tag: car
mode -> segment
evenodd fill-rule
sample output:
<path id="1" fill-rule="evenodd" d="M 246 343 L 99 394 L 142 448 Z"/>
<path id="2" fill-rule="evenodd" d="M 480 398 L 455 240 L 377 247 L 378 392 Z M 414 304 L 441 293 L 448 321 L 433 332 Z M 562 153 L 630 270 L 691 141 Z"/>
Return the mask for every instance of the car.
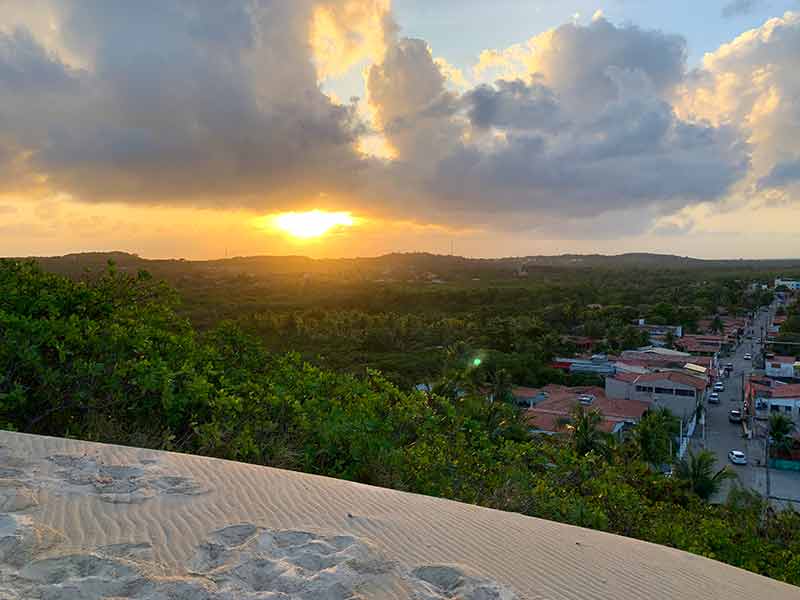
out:
<path id="1" fill-rule="evenodd" d="M 740 410 L 736 409 L 731 409 L 729 415 L 729 421 L 732 423 L 742 423 L 742 414 Z"/>
<path id="2" fill-rule="evenodd" d="M 717 392 L 721 392 L 724 391 L 724 384 L 720 381 L 719 381 L 715 383 L 713 387 L 713 391 Z"/>
<path id="3" fill-rule="evenodd" d="M 710 393 L 708 398 L 708 402 L 714 404 L 719 404 L 720 402 L 719 394 L 717 392 L 713 392 L 711 393 Z"/>
<path id="4" fill-rule="evenodd" d="M 752 355 L 749 353 L 745 353 L 743 357 L 745 361 L 746 360 L 752 360 Z"/>
<path id="5" fill-rule="evenodd" d="M 728 457 L 731 462 L 738 465 L 747 465 L 747 460 L 746 456 L 743 451 L 736 450 L 729 450 Z"/>
<path id="6" fill-rule="evenodd" d="M 733 363 L 729 362 L 725 364 L 725 369 L 733 371 L 734 367 Z"/>

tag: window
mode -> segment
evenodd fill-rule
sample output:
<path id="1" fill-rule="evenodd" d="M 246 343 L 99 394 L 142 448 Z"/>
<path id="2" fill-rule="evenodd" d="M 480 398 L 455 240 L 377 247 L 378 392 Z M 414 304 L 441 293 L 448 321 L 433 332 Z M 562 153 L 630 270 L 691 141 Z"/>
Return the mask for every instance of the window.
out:
<path id="1" fill-rule="evenodd" d="M 639 392 L 652 393 L 653 391 L 653 387 L 649 386 L 636 385 L 636 391 Z"/>
<path id="2" fill-rule="evenodd" d="M 770 405 L 770 412 L 778 412 L 780 411 L 780 407 L 777 405 Z"/>
<path id="3" fill-rule="evenodd" d="M 792 407 L 790 406 L 784 406 L 784 411 L 787 413 L 791 413 L 792 411 Z"/>
<path id="4" fill-rule="evenodd" d="M 779 363 L 771 363 L 771 368 L 775 369 L 779 369 L 781 368 L 781 364 Z"/>
<path id="5" fill-rule="evenodd" d="M 666 388 L 656 387 L 655 389 L 655 393 L 659 394 L 668 395 L 673 395 L 675 391 L 671 388 Z"/>
<path id="6" fill-rule="evenodd" d="M 674 389 L 675 396 L 691 397 L 695 397 L 695 390 Z"/>

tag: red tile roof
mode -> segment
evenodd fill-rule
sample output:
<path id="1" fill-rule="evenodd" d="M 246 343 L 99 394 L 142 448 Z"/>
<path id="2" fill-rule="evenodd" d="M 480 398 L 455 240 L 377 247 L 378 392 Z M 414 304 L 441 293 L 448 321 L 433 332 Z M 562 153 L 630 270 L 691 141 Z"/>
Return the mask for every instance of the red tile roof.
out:
<path id="1" fill-rule="evenodd" d="M 770 398 L 800 398 L 800 384 L 788 384 L 776 386 L 770 389 L 769 394 Z"/>
<path id="2" fill-rule="evenodd" d="M 568 418 L 582 396 L 590 395 L 594 397 L 593 402 L 586 408 L 598 410 L 604 418 L 601 430 L 612 431 L 618 423 L 630 421 L 638 421 L 650 406 L 647 402 L 633 400 L 611 399 L 607 398 L 603 389 L 595 386 L 570 387 L 550 384 L 537 391 L 547 393 L 547 398 L 541 401 L 533 408 L 526 411 L 526 417 L 533 419 L 532 426 L 540 430 L 557 432 L 565 429 L 557 424 Z"/>
<path id="3" fill-rule="evenodd" d="M 791 356 L 775 356 L 766 360 L 769 362 L 775 362 L 787 364 L 792 364 L 795 362 L 795 358 Z"/>

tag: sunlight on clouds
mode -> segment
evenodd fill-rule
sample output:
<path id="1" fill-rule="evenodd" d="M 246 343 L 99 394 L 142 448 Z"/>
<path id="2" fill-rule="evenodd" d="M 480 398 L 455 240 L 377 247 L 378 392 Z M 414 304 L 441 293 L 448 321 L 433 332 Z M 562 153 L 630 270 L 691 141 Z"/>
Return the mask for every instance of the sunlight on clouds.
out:
<path id="1" fill-rule="evenodd" d="M 310 27 L 310 42 L 319 80 L 343 75 L 353 67 L 364 60 L 375 62 L 382 60 L 386 44 L 385 40 L 387 20 L 391 9 L 390 0 L 349 0 L 343 3 L 321 3 L 315 8 Z"/>
<path id="2" fill-rule="evenodd" d="M 472 85 L 466 78 L 463 73 L 462 70 L 449 63 L 447 60 L 441 57 L 436 57 L 434 61 L 447 82 L 453 85 L 456 89 L 461 90 L 469 89 Z"/>
<path id="3" fill-rule="evenodd" d="M 397 152 L 387 139 L 383 133 L 375 133 L 371 134 L 363 135 L 358 139 L 357 146 L 357 151 L 361 154 L 365 156 L 377 158 L 385 160 L 393 160 L 397 158 Z"/>

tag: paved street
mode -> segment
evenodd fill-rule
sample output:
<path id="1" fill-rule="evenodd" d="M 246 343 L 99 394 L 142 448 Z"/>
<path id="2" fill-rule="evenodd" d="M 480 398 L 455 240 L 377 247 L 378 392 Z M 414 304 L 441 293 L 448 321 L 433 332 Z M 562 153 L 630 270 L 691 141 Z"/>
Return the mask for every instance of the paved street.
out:
<path id="1" fill-rule="evenodd" d="M 742 410 L 743 393 L 742 388 L 743 381 L 753 370 L 752 360 L 744 360 L 744 354 L 749 353 L 755 358 L 761 351 L 760 343 L 763 327 L 766 331 L 769 313 L 764 311 L 758 313 L 752 327 L 753 339 L 748 341 L 746 334 L 739 347 L 731 355 L 720 359 L 720 364 L 733 363 L 734 369 L 730 377 L 721 379 L 725 384 L 725 391 L 720 394 L 720 404 L 707 404 L 705 435 L 705 443 L 702 438 L 703 432 L 699 427 L 692 445 L 696 450 L 704 446 L 716 454 L 718 468 L 727 465 L 736 472 L 742 485 L 753 488 L 766 496 L 767 490 L 767 470 L 764 466 L 765 456 L 766 422 L 754 421 L 755 436 L 750 441 L 746 438 L 742 424 L 729 423 L 729 411 L 734 408 Z M 800 473 L 770 470 L 770 496 L 796 502 L 795 507 L 800 509 Z M 732 449 L 744 451 L 748 459 L 748 465 L 735 465 L 728 460 L 728 452 Z M 715 500 L 724 501 L 731 483 L 727 483 Z"/>

